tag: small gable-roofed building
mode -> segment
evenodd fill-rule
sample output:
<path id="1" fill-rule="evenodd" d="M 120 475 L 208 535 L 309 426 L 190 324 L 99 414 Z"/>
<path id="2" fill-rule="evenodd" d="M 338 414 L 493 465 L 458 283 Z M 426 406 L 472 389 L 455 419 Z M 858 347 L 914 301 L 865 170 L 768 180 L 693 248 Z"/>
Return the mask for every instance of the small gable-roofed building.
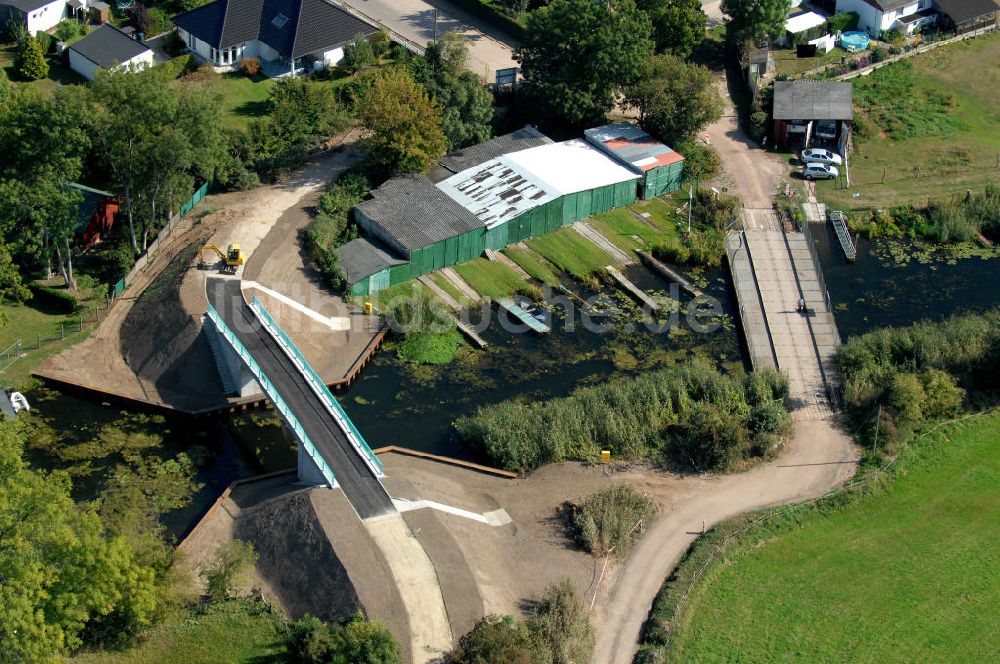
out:
<path id="1" fill-rule="evenodd" d="M 326 0 L 218 0 L 176 16 L 173 20 L 178 29 L 178 35 L 190 51 L 219 70 L 235 69 L 243 58 L 258 58 L 266 75 L 276 77 L 304 73 L 321 66 L 336 65 L 343 57 L 343 47 L 359 35 L 370 36 L 379 31 L 375 26 Z"/>
<path id="2" fill-rule="evenodd" d="M 120 67 L 137 68 L 152 67 L 154 63 L 153 51 L 144 43 L 134 39 L 109 23 L 98 28 L 86 36 L 68 47 L 68 55 L 70 68 L 88 80 L 93 80 L 99 69 L 113 70 Z"/>
<path id="3" fill-rule="evenodd" d="M 67 0 L 0 0 L 0 34 L 7 33 L 8 24 L 18 24 L 30 34 L 47 31 L 53 28 L 68 15 Z"/>
<path id="4" fill-rule="evenodd" d="M 843 155 L 853 118 L 853 86 L 851 82 L 838 82 L 802 79 L 787 81 L 776 81 L 773 86 L 774 90 L 773 99 L 774 141 L 781 147 L 787 147 L 801 138 L 803 147 L 808 147 L 815 138 L 832 142 Z"/>
<path id="5" fill-rule="evenodd" d="M 635 172 L 641 174 L 639 196 L 644 199 L 649 199 L 674 190 L 680 186 L 683 177 L 684 157 L 653 137 L 637 125 L 627 122 L 620 122 L 585 130 L 584 134 L 588 142 L 617 160 Z"/>

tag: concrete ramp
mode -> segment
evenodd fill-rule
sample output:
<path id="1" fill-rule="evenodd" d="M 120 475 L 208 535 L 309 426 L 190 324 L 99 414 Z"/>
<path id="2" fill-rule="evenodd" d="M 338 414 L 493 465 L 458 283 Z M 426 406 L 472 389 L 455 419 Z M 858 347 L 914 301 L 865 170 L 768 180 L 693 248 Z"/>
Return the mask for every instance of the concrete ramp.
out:
<path id="1" fill-rule="evenodd" d="M 418 539 L 410 530 L 402 516 L 397 513 L 366 521 L 365 526 L 373 540 L 387 560 L 393 579 L 405 605 L 410 625 L 412 661 L 417 664 L 437 661 L 453 646 L 453 637 L 436 571 L 432 562 Z"/>

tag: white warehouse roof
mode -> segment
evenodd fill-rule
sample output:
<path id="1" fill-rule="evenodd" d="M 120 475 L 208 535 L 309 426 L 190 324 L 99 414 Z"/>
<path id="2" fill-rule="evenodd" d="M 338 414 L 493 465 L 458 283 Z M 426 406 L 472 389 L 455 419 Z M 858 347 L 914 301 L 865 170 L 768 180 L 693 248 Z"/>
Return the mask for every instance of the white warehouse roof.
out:
<path id="1" fill-rule="evenodd" d="M 799 33 L 821 25 L 827 21 L 825 17 L 815 12 L 810 11 L 795 16 L 789 19 L 785 25 L 786 31 L 793 34 Z"/>
<path id="2" fill-rule="evenodd" d="M 543 145 L 507 154 L 456 174 L 437 184 L 438 188 L 478 218 L 487 228 L 491 229 L 529 210 L 560 196 L 598 188 L 640 178 L 637 174 L 626 168 L 582 140 L 575 139 L 564 142 Z"/>

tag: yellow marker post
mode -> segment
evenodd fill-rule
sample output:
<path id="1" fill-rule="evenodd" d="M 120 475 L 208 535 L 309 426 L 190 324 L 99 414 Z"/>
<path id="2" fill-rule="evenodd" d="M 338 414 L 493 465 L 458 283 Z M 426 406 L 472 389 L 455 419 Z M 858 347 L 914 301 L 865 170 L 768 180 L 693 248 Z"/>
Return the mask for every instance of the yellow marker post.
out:
<path id="1" fill-rule="evenodd" d="M 611 454 L 609 450 L 601 450 L 601 463 L 609 463 L 611 459 Z"/>
<path id="2" fill-rule="evenodd" d="M 372 314 L 373 308 L 373 304 L 369 301 L 365 301 L 364 304 L 364 312 L 369 315 Z"/>

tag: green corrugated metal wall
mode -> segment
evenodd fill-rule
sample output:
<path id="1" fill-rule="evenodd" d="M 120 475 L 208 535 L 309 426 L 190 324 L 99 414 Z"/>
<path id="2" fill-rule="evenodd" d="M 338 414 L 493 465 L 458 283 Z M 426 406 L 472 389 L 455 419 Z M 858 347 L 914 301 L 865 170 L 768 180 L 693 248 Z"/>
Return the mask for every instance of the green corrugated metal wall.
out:
<path id="1" fill-rule="evenodd" d="M 477 229 L 412 251 L 409 263 L 388 268 L 388 283 L 382 278 L 369 277 L 351 285 L 350 295 L 361 296 L 398 284 L 445 267 L 481 256 L 485 249 L 499 250 L 511 244 L 552 232 L 563 226 L 613 208 L 625 206 L 637 199 L 637 183 L 633 180 L 560 197 L 534 208 L 491 230 Z"/>
<path id="2" fill-rule="evenodd" d="M 683 175 L 683 161 L 653 169 L 646 172 L 641 184 L 641 195 L 644 200 L 651 199 L 664 193 L 676 190 L 680 186 Z"/>

